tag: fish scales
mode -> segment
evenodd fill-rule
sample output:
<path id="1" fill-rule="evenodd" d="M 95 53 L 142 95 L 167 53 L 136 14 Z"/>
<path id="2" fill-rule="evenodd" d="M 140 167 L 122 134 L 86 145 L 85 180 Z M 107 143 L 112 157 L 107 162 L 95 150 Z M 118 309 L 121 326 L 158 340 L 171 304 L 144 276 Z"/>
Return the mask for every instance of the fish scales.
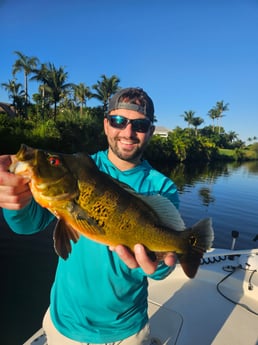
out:
<path id="1" fill-rule="evenodd" d="M 149 249 L 154 248 L 160 251 L 164 251 L 172 248 L 172 240 L 171 235 L 168 230 L 161 230 L 161 228 L 155 227 L 155 222 L 157 219 L 157 215 L 153 212 L 140 200 L 135 200 L 135 198 L 129 194 L 122 198 L 121 193 L 119 195 L 113 191 L 106 192 L 102 195 L 91 195 L 91 200 L 89 199 L 85 206 L 87 212 L 103 229 L 103 235 L 100 235 L 99 240 L 103 239 L 104 242 L 114 245 L 121 244 L 126 244 L 131 249 L 133 249 L 135 243 L 143 241 Z M 157 241 L 155 241 L 154 235 L 150 237 L 151 233 L 157 233 Z M 167 237 L 162 242 L 161 239 L 162 235 Z M 114 228 L 120 229 L 119 233 L 115 232 Z"/>

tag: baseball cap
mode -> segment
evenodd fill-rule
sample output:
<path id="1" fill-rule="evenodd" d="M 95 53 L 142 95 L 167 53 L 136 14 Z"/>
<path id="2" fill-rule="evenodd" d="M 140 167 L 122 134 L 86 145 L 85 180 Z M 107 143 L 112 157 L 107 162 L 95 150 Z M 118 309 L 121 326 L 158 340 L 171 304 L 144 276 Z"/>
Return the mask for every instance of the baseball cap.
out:
<path id="1" fill-rule="evenodd" d="M 128 88 L 124 88 L 120 90 L 111 97 L 109 101 L 108 108 L 108 113 L 113 110 L 120 109 L 124 109 L 133 110 L 141 113 L 148 117 L 153 123 L 154 119 L 154 107 L 152 99 L 148 95 L 143 89 L 130 87 Z"/>

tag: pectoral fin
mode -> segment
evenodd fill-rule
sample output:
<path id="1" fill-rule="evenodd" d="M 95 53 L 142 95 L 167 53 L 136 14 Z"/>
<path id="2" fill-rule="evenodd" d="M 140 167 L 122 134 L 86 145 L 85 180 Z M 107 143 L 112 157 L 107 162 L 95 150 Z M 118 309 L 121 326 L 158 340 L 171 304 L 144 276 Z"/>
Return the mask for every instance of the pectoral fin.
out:
<path id="1" fill-rule="evenodd" d="M 75 244 L 77 242 L 80 236 L 80 234 L 76 231 L 70 227 L 61 219 L 57 222 L 57 224 L 54 231 L 54 247 L 57 254 L 65 260 L 66 260 L 71 252 L 72 249 L 70 241 L 72 240 Z"/>
<path id="2" fill-rule="evenodd" d="M 75 228 L 81 233 L 90 238 L 93 236 L 95 237 L 99 235 L 104 235 L 105 233 L 104 228 L 99 225 L 98 220 L 92 217 L 79 205 L 75 203 L 71 206 L 73 206 L 72 210 L 73 216 L 73 222 L 74 228 Z"/>
<path id="3" fill-rule="evenodd" d="M 91 235 L 95 235 L 93 236 L 100 235 L 104 235 L 105 233 L 104 229 L 98 224 L 97 220 L 84 214 L 80 213 L 81 214 L 77 214 L 75 221 L 76 225 L 81 233 L 82 233 L 87 237 L 91 237 Z"/>

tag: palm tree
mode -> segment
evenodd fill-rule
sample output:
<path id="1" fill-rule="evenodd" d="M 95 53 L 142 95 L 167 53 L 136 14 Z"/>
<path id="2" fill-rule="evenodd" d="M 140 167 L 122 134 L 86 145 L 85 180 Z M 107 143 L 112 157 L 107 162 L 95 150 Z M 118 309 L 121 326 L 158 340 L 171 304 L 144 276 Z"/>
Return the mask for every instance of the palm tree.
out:
<path id="1" fill-rule="evenodd" d="M 238 138 L 238 134 L 234 131 L 229 131 L 227 135 L 228 137 L 228 139 L 230 142 L 231 143 Z"/>
<path id="2" fill-rule="evenodd" d="M 33 69 L 37 66 L 39 62 L 38 58 L 34 57 L 29 57 L 25 55 L 18 51 L 13 52 L 19 57 L 15 62 L 13 66 L 12 72 L 14 76 L 15 76 L 17 72 L 22 71 L 24 72 L 24 82 L 25 102 L 25 107 L 27 107 L 28 99 L 28 75 L 32 73 Z M 26 110 L 25 108 L 25 112 L 26 114 Z"/>
<path id="3" fill-rule="evenodd" d="M 92 97 L 92 93 L 90 92 L 90 88 L 85 85 L 84 83 L 81 83 L 77 85 L 74 85 L 73 90 L 74 88 L 74 94 L 75 100 L 77 100 L 80 105 L 80 114 L 82 118 L 83 109 L 83 105 L 86 105 L 86 100 L 91 98 Z"/>
<path id="4" fill-rule="evenodd" d="M 1 86 L 8 92 L 10 100 L 11 99 L 15 98 L 14 97 L 19 95 L 20 93 L 19 89 L 23 86 L 22 85 L 21 83 L 16 83 L 16 79 L 11 79 L 13 80 L 9 80 L 8 83 L 2 83 Z"/>
<path id="5" fill-rule="evenodd" d="M 8 83 L 2 83 L 1 85 L 8 93 L 10 99 L 12 99 L 12 103 L 15 108 L 16 111 L 17 109 L 20 115 L 22 111 L 21 106 L 23 104 L 22 99 L 24 102 L 24 90 L 19 90 L 22 88 L 22 84 L 20 83 L 16 83 L 16 79 L 11 79 L 13 80 L 9 80 Z"/>
<path id="6" fill-rule="evenodd" d="M 119 86 L 118 85 L 120 81 L 120 80 L 117 76 L 113 75 L 109 78 L 108 78 L 103 74 L 102 76 L 101 74 L 102 81 L 97 81 L 97 84 L 95 84 L 91 87 L 97 92 L 92 94 L 92 96 L 103 102 L 103 106 L 104 114 L 107 110 L 108 102 L 111 96 L 119 90 Z"/>
<path id="7" fill-rule="evenodd" d="M 53 64 L 49 64 L 49 70 L 47 74 L 47 78 L 46 82 L 48 89 L 49 90 L 52 96 L 54 105 L 54 118 L 56 117 L 57 109 L 57 104 L 61 99 L 65 97 L 68 91 L 73 85 L 74 84 L 69 83 L 65 83 L 68 77 L 68 73 L 64 71 L 64 67 L 60 67 L 57 70 Z"/>
<path id="8" fill-rule="evenodd" d="M 39 70 L 34 70 L 35 75 L 33 79 L 41 80 L 44 85 L 43 92 L 45 97 L 45 93 L 47 93 L 51 100 L 54 105 L 54 118 L 56 118 L 57 110 L 57 105 L 61 99 L 65 97 L 70 89 L 75 85 L 71 83 L 65 83 L 68 77 L 68 73 L 64 71 L 63 67 L 56 68 L 51 62 L 47 64 L 43 64 Z"/>
<path id="9" fill-rule="evenodd" d="M 183 120 L 188 123 L 188 129 L 191 124 L 192 126 L 193 117 L 194 119 L 195 112 L 191 110 L 187 111 L 184 111 L 184 114 L 180 115 L 181 116 L 185 119 Z"/>
<path id="10" fill-rule="evenodd" d="M 197 137 L 197 127 L 201 125 L 204 121 L 201 117 L 193 117 L 191 123 L 195 129 L 195 134 Z"/>
<path id="11" fill-rule="evenodd" d="M 40 95 L 38 96 L 41 102 L 41 115 L 43 119 L 44 117 L 45 106 L 46 98 L 46 84 L 45 80 L 47 79 L 48 68 L 46 64 L 41 64 L 40 68 L 37 68 L 33 69 L 34 76 L 31 77 L 31 80 L 34 80 L 41 81 L 43 84 L 39 86 L 39 89 Z"/>
<path id="12" fill-rule="evenodd" d="M 214 120 L 218 118 L 218 110 L 214 108 L 213 108 L 208 111 L 208 115 L 212 120 L 213 122 L 212 127 L 213 133 L 214 131 L 215 125 L 214 121 L 216 121 Z"/>
<path id="13" fill-rule="evenodd" d="M 224 116 L 223 113 L 228 110 L 229 110 L 228 105 L 230 104 L 226 103 L 225 105 L 223 99 L 222 101 L 218 101 L 216 104 L 215 108 L 217 111 L 217 121 Z M 218 132 L 220 135 L 220 130 L 221 128 L 219 124 L 219 121 L 218 124 Z"/>

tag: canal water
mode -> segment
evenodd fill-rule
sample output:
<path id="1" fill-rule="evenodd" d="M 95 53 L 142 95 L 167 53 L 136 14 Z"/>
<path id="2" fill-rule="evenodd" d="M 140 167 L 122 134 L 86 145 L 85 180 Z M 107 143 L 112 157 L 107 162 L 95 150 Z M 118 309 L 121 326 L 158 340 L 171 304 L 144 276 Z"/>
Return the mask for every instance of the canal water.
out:
<path id="1" fill-rule="evenodd" d="M 180 211 L 187 226 L 191 226 L 200 219 L 208 217 L 212 218 L 215 235 L 214 247 L 231 248 L 231 232 L 236 230 L 239 234 L 236 244 L 236 249 L 258 248 L 258 241 L 253 241 L 258 234 L 258 162 L 248 162 L 246 163 L 225 163 L 189 165 L 180 164 L 173 167 L 163 167 L 162 171 L 176 182 L 180 196 Z M 57 259 L 53 249 L 52 235 L 54 223 L 45 231 L 36 235 L 20 236 L 13 233 L 5 223 L 0 212 L 0 275 L 1 279 L 0 290 L 0 322 L 1 326 L 0 339 L 0 344 L 7 345 L 20 345 L 36 331 L 41 325 L 42 318 L 49 303 L 49 293 L 54 276 Z"/>
<path id="2" fill-rule="evenodd" d="M 236 242 L 236 249 L 243 249 L 257 247 L 258 242 L 253 241 L 258 234 L 258 162 L 234 163 L 221 163 L 200 165 L 176 165 L 168 174 L 176 183 L 178 187 L 180 196 L 180 211 L 185 222 L 189 227 L 199 220 L 208 217 L 212 218 L 215 235 L 214 247 L 231 248 L 232 238 L 232 232 L 238 232 L 239 236 Z"/>

